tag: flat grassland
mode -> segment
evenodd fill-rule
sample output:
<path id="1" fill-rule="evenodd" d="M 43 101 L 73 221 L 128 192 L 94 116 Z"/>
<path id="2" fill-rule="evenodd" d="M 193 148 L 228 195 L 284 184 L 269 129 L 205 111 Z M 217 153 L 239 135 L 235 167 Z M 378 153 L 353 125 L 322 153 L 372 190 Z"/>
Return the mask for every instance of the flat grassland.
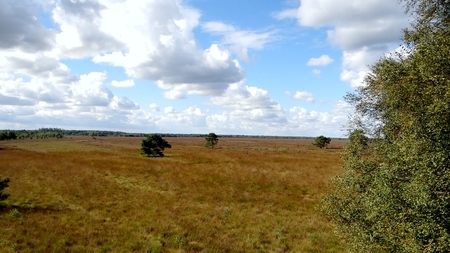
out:
<path id="1" fill-rule="evenodd" d="M 10 177 L 9 187 L 3 191 L 11 196 L 5 201 L 6 207 L 0 213 L 0 252 L 343 252 L 346 246 L 333 232 L 333 226 L 317 212 L 317 205 L 327 189 L 331 178 L 342 172 L 340 155 L 345 141 L 332 140 L 328 149 L 320 150 L 311 145 L 312 139 L 241 139 L 223 138 L 214 149 L 204 147 L 205 138 L 165 138 L 172 145 L 172 149 L 166 149 L 164 158 L 146 158 L 139 155 L 140 142 L 144 138 L 118 137 L 98 137 L 96 141 L 86 136 L 60 139 L 0 141 L 0 178 Z"/>

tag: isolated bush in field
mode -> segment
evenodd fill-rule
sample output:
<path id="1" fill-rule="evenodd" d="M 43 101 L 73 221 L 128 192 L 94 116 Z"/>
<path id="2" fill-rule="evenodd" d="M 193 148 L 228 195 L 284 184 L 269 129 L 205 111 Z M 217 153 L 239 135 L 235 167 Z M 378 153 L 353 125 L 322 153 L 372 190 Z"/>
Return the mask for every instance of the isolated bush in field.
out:
<path id="1" fill-rule="evenodd" d="M 317 137 L 316 137 L 314 142 L 313 145 L 320 148 L 326 148 L 329 143 L 331 142 L 331 138 L 328 138 L 322 135 Z"/>
<path id="2" fill-rule="evenodd" d="M 8 188 L 8 184 L 10 180 L 8 179 L 10 178 L 7 178 L 3 180 L 2 181 L 0 177 L 0 200 L 1 202 L 2 201 L 8 198 L 9 196 L 9 194 L 7 194 L 3 193 L 3 191 L 7 186 Z M 0 207 L 2 206 L 2 203 L 0 202 Z"/>
<path id="3" fill-rule="evenodd" d="M 450 1 L 432 0 L 404 0 L 415 18 L 410 30 L 406 30 L 404 38 L 405 46 L 403 50 L 381 59 L 373 65 L 365 79 L 365 84 L 346 97 L 347 102 L 354 106 L 355 110 L 350 127 L 351 133 L 344 157 L 344 173 L 333 180 L 333 191 L 325 198 L 323 210 L 337 225 L 341 233 L 353 248 L 353 252 L 402 252 L 406 253 L 423 252 L 450 252 L 450 71 Z"/>
<path id="4" fill-rule="evenodd" d="M 206 142 L 205 146 L 207 147 L 211 147 L 212 148 L 216 145 L 217 145 L 219 140 L 217 135 L 214 133 L 209 133 L 206 137 Z"/>
<path id="5" fill-rule="evenodd" d="M 150 134 L 152 135 L 148 135 L 146 139 L 142 140 L 141 147 L 141 155 L 144 155 L 150 157 L 163 157 L 164 155 L 162 151 L 166 148 L 171 148 L 171 145 L 164 139 L 159 135 L 157 134 Z"/>

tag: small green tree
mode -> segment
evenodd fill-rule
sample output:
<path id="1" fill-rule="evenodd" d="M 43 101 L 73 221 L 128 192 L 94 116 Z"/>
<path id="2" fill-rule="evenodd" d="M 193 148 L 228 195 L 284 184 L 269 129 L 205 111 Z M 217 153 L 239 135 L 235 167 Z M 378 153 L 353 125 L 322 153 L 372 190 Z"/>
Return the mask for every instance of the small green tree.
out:
<path id="1" fill-rule="evenodd" d="M 166 148 L 171 148 L 171 145 L 164 139 L 159 135 L 157 134 L 151 134 L 146 137 L 146 139 L 142 140 L 141 147 L 141 155 L 144 155 L 148 157 L 163 157 L 164 155 L 162 151 Z"/>
<path id="2" fill-rule="evenodd" d="M 211 147 L 212 148 L 216 145 L 217 145 L 219 140 L 217 135 L 214 133 L 209 133 L 206 137 L 206 142 L 205 146 L 207 147 Z"/>
<path id="3" fill-rule="evenodd" d="M 9 181 L 9 178 L 7 178 L 3 180 L 2 181 L 0 177 L 0 201 L 6 200 L 9 196 L 9 194 L 7 194 L 3 193 L 3 190 L 10 185 L 8 185 Z M 0 207 L 2 207 L 2 203 L 0 202 Z"/>
<path id="4" fill-rule="evenodd" d="M 328 138 L 322 135 L 317 137 L 316 137 L 314 142 L 313 145 L 320 148 L 326 148 L 329 143 L 331 142 L 331 138 Z"/>

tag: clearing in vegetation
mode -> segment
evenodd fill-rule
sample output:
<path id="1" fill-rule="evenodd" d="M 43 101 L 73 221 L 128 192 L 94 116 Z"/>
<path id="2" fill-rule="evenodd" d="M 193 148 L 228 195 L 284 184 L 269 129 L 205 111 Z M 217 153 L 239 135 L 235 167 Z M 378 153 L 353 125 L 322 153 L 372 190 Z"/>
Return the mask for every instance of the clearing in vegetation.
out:
<path id="1" fill-rule="evenodd" d="M 6 208 L 0 212 L 0 252 L 343 252 L 345 247 L 334 233 L 332 225 L 320 215 L 316 208 L 332 177 L 342 172 L 340 154 L 345 141 L 335 141 L 325 150 L 319 150 L 311 146 L 311 140 L 285 139 L 239 139 L 223 138 L 214 150 L 204 148 L 204 138 L 166 138 L 172 145 L 172 149 L 166 151 L 164 159 L 153 159 L 140 156 L 139 151 L 142 138 L 115 137 L 100 137 L 95 140 L 89 137 L 75 137 L 56 140 L 21 140 L 0 142 L 0 176 L 10 179 L 9 187 L 4 190 L 11 195 L 5 202 Z"/>

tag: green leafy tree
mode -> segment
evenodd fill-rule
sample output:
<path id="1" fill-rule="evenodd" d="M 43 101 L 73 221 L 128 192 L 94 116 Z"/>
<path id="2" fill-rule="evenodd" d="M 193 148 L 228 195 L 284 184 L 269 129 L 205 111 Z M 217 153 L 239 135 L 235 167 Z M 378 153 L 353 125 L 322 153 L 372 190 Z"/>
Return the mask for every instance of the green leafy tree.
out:
<path id="1" fill-rule="evenodd" d="M 2 207 L 2 205 L 1 201 L 2 201 L 8 198 L 9 196 L 9 194 L 7 194 L 3 193 L 3 190 L 9 186 L 8 184 L 10 180 L 8 179 L 10 178 L 7 178 L 3 180 L 2 181 L 0 177 L 0 207 Z"/>
<path id="2" fill-rule="evenodd" d="M 344 173 L 333 180 L 333 190 L 323 201 L 322 209 L 337 225 L 341 232 L 356 252 L 450 252 L 450 43 L 450 1 L 426 0 L 411 0 L 405 2 L 416 18 L 411 30 L 405 32 L 405 52 L 385 57 L 371 67 L 371 73 L 366 76 L 365 85 L 346 97 L 347 101 L 355 106 L 356 110 L 350 125 L 351 132 L 344 156 Z"/>
<path id="3" fill-rule="evenodd" d="M 212 148 L 216 145 L 217 145 L 219 140 L 217 135 L 214 133 L 209 133 L 206 137 L 206 142 L 205 146 L 207 147 L 211 147 Z"/>
<path id="4" fill-rule="evenodd" d="M 320 148 L 326 148 L 331 141 L 331 138 L 328 138 L 322 135 L 317 137 L 316 137 L 314 142 L 313 145 Z"/>
<path id="5" fill-rule="evenodd" d="M 142 140 L 141 147 L 141 155 L 156 157 L 162 157 L 164 156 L 163 152 L 165 148 L 171 148 L 171 145 L 164 139 L 159 135 L 157 134 L 151 134 L 146 137 L 146 139 Z"/>

